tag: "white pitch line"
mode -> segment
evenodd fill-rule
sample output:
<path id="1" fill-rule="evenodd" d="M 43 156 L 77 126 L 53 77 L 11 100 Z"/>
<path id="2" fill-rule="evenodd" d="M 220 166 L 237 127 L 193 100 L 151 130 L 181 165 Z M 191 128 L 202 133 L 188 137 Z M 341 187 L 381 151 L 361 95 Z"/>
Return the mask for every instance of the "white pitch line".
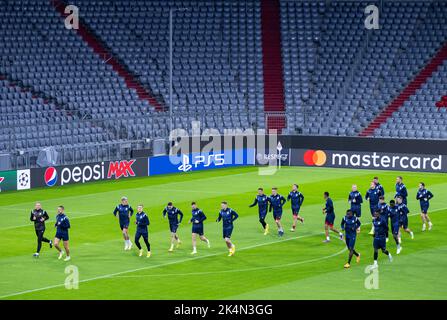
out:
<path id="1" fill-rule="evenodd" d="M 202 259 L 216 256 L 224 254 L 221 252 L 218 253 L 210 254 L 202 256 L 198 256 L 193 258 L 184 259 L 160 264 L 128 270 L 100 276 L 94 277 L 88 279 L 80 280 L 79 283 L 83 283 L 97 280 L 109 278 L 117 276 L 128 273 L 137 272 L 137 271 L 153 269 L 170 265 Z M 322 234 L 323 233 L 313 233 L 315 234 L 304 235 L 277 241 L 273 241 L 254 245 L 246 247 L 239 249 L 239 251 L 247 250 L 263 246 L 279 243 L 293 240 L 310 237 Z M 0 296 L 0 300 L 6 298 L 23 294 L 31 293 L 39 291 L 61 287 L 62 287 L 66 284 L 60 284 L 56 285 L 48 286 L 45 287 L 27 290 L 6 295 Z"/>
<path id="2" fill-rule="evenodd" d="M 95 277 L 78 281 L 81 283 L 114 277 L 119 276 L 123 274 L 152 269 L 180 263 L 202 259 L 219 255 L 223 253 L 216 253 L 203 256 L 175 261 L 162 264 L 133 269 Z M 314 234 L 305 235 L 303 236 L 299 236 L 283 240 L 269 242 L 246 247 L 238 250 L 240 251 L 247 250 L 267 245 L 279 243 L 299 239 L 319 235 L 324 233 L 316 233 Z M 0 296 L 0 300 L 6 298 L 23 294 L 31 293 L 60 287 L 62 287 L 66 284 L 59 284 L 45 287 L 27 290 L 6 295 Z M 439 211 L 447 209 L 447 208 L 443 208 L 431 211 L 432 212 Z M 414 214 L 410 214 L 409 216 L 419 215 L 421 213 L 416 213 Z M 372 223 L 370 222 L 369 223 L 365 223 L 362 225 L 368 225 Z"/>
<path id="3" fill-rule="evenodd" d="M 156 275 L 158 274 L 150 275 L 141 275 L 117 276 L 114 278 L 129 278 L 152 277 L 159 277 L 182 276 L 189 276 L 213 274 L 222 274 L 227 273 L 242 272 L 255 271 L 269 269 L 280 268 L 299 265 L 315 262 L 332 258 L 341 254 L 347 250 L 346 246 L 345 248 L 340 251 L 330 255 L 318 258 L 284 264 L 280 264 L 272 266 L 252 267 L 254 268 L 237 269 L 217 271 L 201 272 L 166 274 Z"/>

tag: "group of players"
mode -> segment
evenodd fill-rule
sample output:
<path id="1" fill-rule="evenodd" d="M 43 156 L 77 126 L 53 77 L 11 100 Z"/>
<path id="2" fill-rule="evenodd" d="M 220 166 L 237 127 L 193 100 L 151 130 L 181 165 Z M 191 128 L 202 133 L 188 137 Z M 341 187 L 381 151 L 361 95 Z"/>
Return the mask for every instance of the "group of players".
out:
<path id="1" fill-rule="evenodd" d="M 372 217 L 372 227 L 369 234 L 373 236 L 374 260 L 374 267 L 378 266 L 378 253 L 380 249 L 392 261 L 392 256 L 386 248 L 390 229 L 397 246 L 397 255 L 402 251 L 401 230 L 408 232 L 413 240 L 414 234 L 408 226 L 408 211 L 407 202 L 408 193 L 401 176 L 396 178 L 396 191 L 394 199 L 387 204 L 385 200 L 385 192 L 377 176 L 372 181 L 370 187 L 366 193 L 365 200 L 369 200 L 370 213 Z M 348 262 L 343 266 L 349 269 L 353 256 L 357 256 L 355 261 L 360 262 L 360 254 L 355 250 L 356 236 L 360 233 L 363 197 L 354 184 L 348 198 L 350 207 L 341 221 L 341 232 L 334 227 L 335 219 L 334 205 L 329 193 L 324 191 L 325 206 L 322 211 L 325 216 L 325 243 L 330 242 L 329 231 L 336 232 L 341 240 L 345 240 L 349 253 Z M 250 207 L 258 206 L 259 220 L 266 236 L 269 232 L 269 226 L 266 220 L 268 212 L 272 212 L 279 236 L 284 236 L 284 231 L 281 220 L 285 203 L 290 200 L 293 217 L 293 223 L 290 231 L 295 232 L 298 220 L 304 224 L 304 218 L 299 214 L 305 197 L 298 189 L 298 184 L 293 184 L 292 189 L 286 198 L 278 193 L 277 188 L 272 188 L 272 194 L 268 197 L 262 188 L 258 188 L 258 193 Z M 44 237 L 45 227 L 45 221 L 49 219 L 47 212 L 43 210 L 40 203 L 36 203 L 34 209 L 31 213 L 30 220 L 34 222 L 37 238 L 37 250 L 34 256 L 38 257 L 43 242 L 49 243 L 50 248 L 54 245 L 58 252 L 58 259 L 62 259 L 65 253 L 65 261 L 70 261 L 69 238 L 68 231 L 70 227 L 69 219 L 65 214 L 63 206 L 59 206 L 55 224 L 56 230 L 54 242 Z M 223 237 L 229 252 L 228 256 L 234 256 L 236 249 L 231 240 L 234 224 L 239 215 L 223 200 L 216 222 L 223 221 Z M 191 216 L 189 222 L 192 226 L 192 255 L 197 254 L 197 238 L 206 243 L 210 248 L 210 240 L 204 236 L 204 222 L 207 218 L 202 210 L 198 208 L 196 202 L 191 202 Z M 145 254 L 139 240 L 143 238 L 147 251 L 146 257 L 151 257 L 151 248 L 148 239 L 148 227 L 150 223 L 148 216 L 143 210 L 143 205 L 139 204 L 135 216 L 136 232 L 134 240 L 135 244 L 138 248 L 140 257 Z M 131 250 L 132 246 L 128 230 L 134 210 L 129 204 L 127 197 L 122 197 L 120 204 L 115 207 L 113 213 L 119 220 L 120 228 L 124 238 L 124 250 Z M 184 217 L 182 211 L 169 202 L 162 212 L 164 218 L 168 219 L 171 236 L 169 252 L 173 252 L 181 243 L 177 230 Z M 425 188 L 425 184 L 421 182 L 416 197 L 420 202 L 421 216 L 423 224 L 422 231 L 432 230 L 432 223 L 428 215 L 429 204 L 434 195 Z M 65 251 L 59 246 L 62 240 Z"/>

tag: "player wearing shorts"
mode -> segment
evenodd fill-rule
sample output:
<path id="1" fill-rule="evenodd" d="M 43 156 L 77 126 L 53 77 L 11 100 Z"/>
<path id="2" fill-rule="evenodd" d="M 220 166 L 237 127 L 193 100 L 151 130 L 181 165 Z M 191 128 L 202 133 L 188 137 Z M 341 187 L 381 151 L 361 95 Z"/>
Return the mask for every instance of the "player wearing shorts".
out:
<path id="1" fill-rule="evenodd" d="M 58 206 L 58 212 L 56 217 L 56 221 L 55 225 L 56 229 L 56 233 L 55 238 L 53 242 L 56 249 L 59 252 L 58 257 L 59 260 L 63 258 L 64 252 L 60 247 L 60 241 L 63 241 L 63 245 L 65 249 L 66 257 L 63 261 L 67 261 L 71 260 L 70 254 L 69 243 L 69 234 L 70 222 L 68 218 L 65 214 L 64 206 Z"/>
<path id="2" fill-rule="evenodd" d="M 300 192 L 298 191 L 298 187 L 299 188 L 297 184 L 293 184 L 292 189 L 287 198 L 288 201 L 291 201 L 291 206 L 293 218 L 293 223 L 292 227 L 290 231 L 294 232 L 296 230 L 297 220 L 298 220 L 302 223 L 304 223 L 304 218 L 300 216 L 300 209 L 304 201 L 304 195 Z"/>
<path id="3" fill-rule="evenodd" d="M 238 217 L 238 215 L 233 209 L 229 208 L 227 202 L 223 201 L 221 204 L 221 209 L 218 217 L 216 221 L 218 222 L 223 221 L 223 237 L 225 241 L 228 248 L 229 252 L 228 256 L 233 256 L 236 250 L 236 246 L 232 243 L 231 238 L 234 226 L 233 223 Z"/>
<path id="4" fill-rule="evenodd" d="M 333 202 L 329 195 L 329 192 L 324 192 L 325 206 L 323 209 L 323 214 L 325 214 L 325 231 L 326 239 L 322 242 L 326 243 L 330 242 L 329 230 L 333 231 L 339 235 L 340 240 L 343 240 L 343 234 L 336 229 L 334 228 L 335 214 Z"/>

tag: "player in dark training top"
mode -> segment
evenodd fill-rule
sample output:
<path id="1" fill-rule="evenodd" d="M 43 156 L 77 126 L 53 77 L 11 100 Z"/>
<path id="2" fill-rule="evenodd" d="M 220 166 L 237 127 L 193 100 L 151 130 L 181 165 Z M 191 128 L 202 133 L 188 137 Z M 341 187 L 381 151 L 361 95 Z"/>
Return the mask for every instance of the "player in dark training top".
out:
<path id="1" fill-rule="evenodd" d="M 258 205 L 259 221 L 261 224 L 264 230 L 264 235 L 267 235 L 269 232 L 269 226 L 265 221 L 266 216 L 267 214 L 269 202 L 269 197 L 264 194 L 263 188 L 258 188 L 258 193 L 254 200 L 254 202 L 248 207 L 253 207 L 257 205 Z"/>
<path id="2" fill-rule="evenodd" d="M 395 198 L 400 197 L 402 197 L 402 204 L 403 202 L 406 206 L 407 204 L 407 200 L 408 194 L 407 189 L 404 183 L 403 182 L 403 178 L 400 176 L 399 175 L 396 179 L 396 185 L 395 187 L 396 191 Z"/>
<path id="3" fill-rule="evenodd" d="M 56 233 L 54 241 L 54 246 L 59 253 L 58 257 L 59 261 L 64 255 L 64 251 L 60 247 L 60 241 L 63 240 L 63 245 L 65 249 L 66 257 L 63 261 L 68 261 L 72 258 L 70 257 L 69 240 L 69 228 L 71 227 L 70 222 L 68 218 L 65 214 L 64 206 L 58 206 L 58 213 L 56 217 L 56 221 L 55 225 L 56 229 Z"/>
<path id="4" fill-rule="evenodd" d="M 139 250 L 139 257 L 143 256 L 143 250 L 139 241 L 139 240 L 142 236 L 147 249 L 147 257 L 148 259 L 151 255 L 151 251 L 150 244 L 148 240 L 148 227 L 150 223 L 149 219 L 147 215 L 143 210 L 143 205 L 138 205 L 137 210 L 137 212 L 135 216 L 135 223 L 137 227 L 136 233 L 135 236 L 135 240 L 134 240 L 136 245 Z"/>
<path id="5" fill-rule="evenodd" d="M 225 241 L 228 248 L 229 252 L 228 256 L 233 256 L 236 250 L 236 248 L 234 244 L 233 244 L 231 240 L 231 236 L 233 231 L 233 223 L 238 217 L 238 215 L 233 209 L 229 208 L 227 202 L 226 203 L 225 201 L 221 203 L 221 209 L 219 213 L 219 215 L 216 221 L 218 222 L 223 221 L 223 237 Z"/>
<path id="6" fill-rule="evenodd" d="M 286 199 L 281 195 L 277 193 L 277 188 L 273 187 L 275 188 L 272 188 L 272 194 L 269 198 L 270 205 L 269 206 L 269 212 L 273 212 L 273 216 L 277 226 L 278 230 L 278 234 L 279 236 L 283 236 L 284 232 L 283 228 L 281 224 L 281 220 L 283 211 L 282 206 L 286 203 Z"/>
<path id="7" fill-rule="evenodd" d="M 113 213 L 115 217 L 118 216 L 120 225 L 124 239 L 124 250 L 130 250 L 132 246 L 129 235 L 128 230 L 130 222 L 130 219 L 134 212 L 133 208 L 128 204 L 128 200 L 127 197 L 122 197 L 121 200 L 121 204 L 115 207 Z"/>
<path id="8" fill-rule="evenodd" d="M 304 223 L 304 218 L 300 216 L 299 212 L 302 205 L 304 201 L 304 195 L 300 192 L 298 191 L 298 187 L 299 188 L 297 184 L 293 184 L 292 189 L 287 198 L 287 200 L 291 202 L 291 206 L 293 217 L 293 224 L 291 230 L 293 232 L 295 231 L 297 223 L 297 219 L 298 220 L 302 223 Z"/>
<path id="9" fill-rule="evenodd" d="M 348 201 L 350 205 L 350 210 L 352 211 L 353 215 L 360 219 L 361 215 L 361 206 L 363 202 L 363 198 L 361 194 L 358 190 L 357 185 L 353 184 L 352 187 L 351 192 L 350 192 L 348 197 Z"/>
<path id="10" fill-rule="evenodd" d="M 403 201 L 403 200 L 402 196 L 398 196 L 396 199 L 400 216 L 399 223 L 400 228 L 402 229 L 409 234 L 410 234 L 411 239 L 414 239 L 414 234 L 412 231 L 409 227 L 409 223 L 408 218 L 409 210 L 407 206 Z M 401 243 L 401 234 L 399 231 L 399 243 Z"/>
<path id="11" fill-rule="evenodd" d="M 422 182 L 420 182 L 419 187 L 416 198 L 420 203 L 421 212 L 422 226 L 422 231 L 426 231 L 426 227 L 427 223 L 429 232 L 432 228 L 432 223 L 428 215 L 429 203 L 430 201 L 434 196 L 430 191 L 425 188 L 425 184 Z"/>
<path id="12" fill-rule="evenodd" d="M 373 179 L 374 184 L 375 182 L 376 187 L 379 191 L 380 196 L 385 196 L 385 191 L 382 185 L 380 184 L 379 179 L 376 175 Z"/>
<path id="13" fill-rule="evenodd" d="M 333 202 L 329 195 L 329 192 L 324 192 L 325 206 L 323 209 L 323 214 L 325 214 L 325 232 L 326 238 L 323 242 L 328 243 L 326 242 L 330 242 L 329 230 L 330 230 L 338 234 L 339 234 L 340 239 L 343 240 L 343 234 L 336 229 L 334 227 L 335 218 L 335 214 Z"/>
<path id="14" fill-rule="evenodd" d="M 34 222 L 35 231 L 37 238 L 37 248 L 36 252 L 32 255 L 35 257 L 39 257 L 40 252 L 42 244 L 42 242 L 49 243 L 50 248 L 52 248 L 52 241 L 44 237 L 44 233 L 46 228 L 45 225 L 45 220 L 46 222 L 49 218 L 49 217 L 46 211 L 42 209 L 41 204 L 42 203 L 37 202 L 36 201 L 34 210 L 31 211 L 30 217 L 30 221 Z"/>
<path id="15" fill-rule="evenodd" d="M 345 239 L 346 245 L 349 251 L 348 262 L 344 266 L 344 268 L 350 268 L 351 261 L 354 254 L 356 257 L 356 262 L 359 263 L 360 261 L 360 255 L 355 249 L 355 245 L 357 233 L 359 233 L 361 224 L 360 220 L 353 214 L 352 210 L 347 210 L 346 216 L 342 220 L 341 224 L 341 228 L 345 233 Z"/>
<path id="16" fill-rule="evenodd" d="M 207 243 L 208 248 L 210 248 L 210 242 L 204 235 L 204 227 L 203 223 L 206 218 L 205 214 L 202 210 L 198 208 L 195 202 L 191 202 L 192 210 L 192 218 L 191 218 L 189 223 L 192 223 L 192 242 L 193 250 L 190 254 L 197 254 L 197 249 L 196 244 L 197 240 L 197 236 L 199 236 L 200 240 L 201 240 Z"/>
<path id="17" fill-rule="evenodd" d="M 373 180 L 365 196 L 365 200 L 369 200 L 371 217 L 373 217 L 375 211 L 379 202 L 380 192 Z M 372 235 L 374 234 L 374 227 L 373 224 L 370 232 L 368 233 Z"/>
<path id="18" fill-rule="evenodd" d="M 376 210 L 373 215 L 374 235 L 373 245 L 374 251 L 374 261 L 373 268 L 378 268 L 378 250 L 380 249 L 384 254 L 388 256 L 390 263 L 393 259 L 392 256 L 386 248 L 386 238 L 388 230 L 388 226 L 387 219 L 380 215 L 380 211 Z"/>
<path id="19" fill-rule="evenodd" d="M 391 226 L 391 231 L 396 244 L 397 248 L 396 254 L 400 254 L 401 250 L 400 240 L 399 235 L 399 228 L 400 214 L 399 209 L 395 202 L 395 200 L 391 200 L 389 205 L 388 208 L 388 212 L 389 222 Z"/>
<path id="20" fill-rule="evenodd" d="M 385 217 L 387 220 L 387 222 L 389 217 L 388 215 L 389 211 L 388 210 L 388 205 L 385 200 L 385 198 L 384 196 L 380 196 L 379 198 L 379 202 L 376 209 L 380 211 L 381 216 Z M 388 234 L 387 232 L 386 242 L 390 241 L 389 240 Z"/>
<path id="21" fill-rule="evenodd" d="M 181 242 L 177 233 L 177 230 L 179 225 L 182 221 L 183 219 L 183 215 L 182 211 L 177 208 L 173 206 L 172 202 L 169 202 L 163 211 L 163 217 L 165 218 L 167 217 L 169 221 L 169 225 L 171 234 L 171 243 L 170 247 L 169 252 L 173 252 L 175 242 L 177 245 L 177 249 Z M 179 218 L 180 215 L 180 220 Z"/>

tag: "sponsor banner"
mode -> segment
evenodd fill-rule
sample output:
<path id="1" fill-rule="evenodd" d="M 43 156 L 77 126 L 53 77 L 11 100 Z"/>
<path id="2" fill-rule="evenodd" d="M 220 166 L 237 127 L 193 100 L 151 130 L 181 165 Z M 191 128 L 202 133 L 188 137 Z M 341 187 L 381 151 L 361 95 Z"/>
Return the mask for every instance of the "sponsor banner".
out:
<path id="1" fill-rule="evenodd" d="M 288 166 L 290 163 L 290 149 L 284 149 L 280 141 L 277 145 L 273 150 L 266 149 L 262 151 L 258 149 L 256 151 L 256 164 L 261 165 Z"/>
<path id="2" fill-rule="evenodd" d="M 148 173 L 150 176 L 154 175 L 184 172 L 191 172 L 201 170 L 238 166 L 253 165 L 255 164 L 255 149 L 238 149 L 236 150 L 232 150 L 218 151 L 184 154 L 176 156 L 164 156 L 152 157 L 148 159 Z"/>
<path id="3" fill-rule="evenodd" d="M 447 155 L 428 155 L 416 154 L 394 153 L 355 151 L 316 150 L 304 149 L 292 149 L 291 156 L 290 165 L 295 166 L 305 166 L 326 167 L 347 168 L 370 169 L 386 170 L 407 171 L 434 172 L 447 172 Z"/>
<path id="4" fill-rule="evenodd" d="M 0 171 L 0 192 L 10 191 L 14 191 L 17 190 L 17 172 L 14 170 L 10 171 Z"/>
<path id="5" fill-rule="evenodd" d="M 31 171 L 30 169 L 26 169 L 24 170 L 17 170 L 17 190 L 27 190 L 31 188 Z"/>
<path id="6" fill-rule="evenodd" d="M 33 169 L 31 171 L 31 188 L 60 186 L 77 183 L 84 183 L 93 181 L 110 180 L 116 180 L 124 178 L 143 176 L 147 176 L 147 158 L 140 158 L 136 159 L 115 161 L 107 161 L 75 165 L 61 166 Z"/>

